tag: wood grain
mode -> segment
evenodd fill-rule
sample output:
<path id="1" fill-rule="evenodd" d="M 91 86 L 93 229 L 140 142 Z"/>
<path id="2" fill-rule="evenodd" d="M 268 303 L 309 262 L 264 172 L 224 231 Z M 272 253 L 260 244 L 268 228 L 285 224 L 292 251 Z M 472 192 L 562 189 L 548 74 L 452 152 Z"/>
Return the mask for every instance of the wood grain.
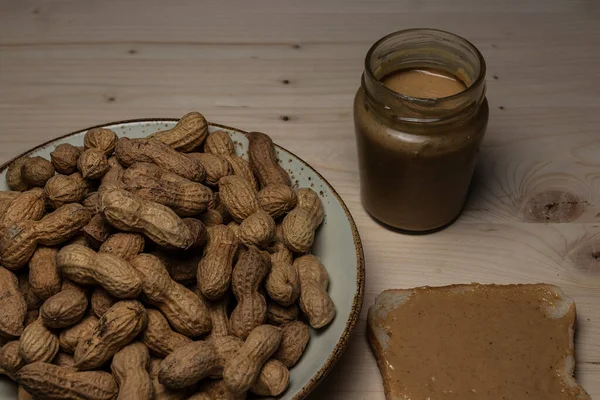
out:
<path id="1" fill-rule="evenodd" d="M 313 397 L 335 399 L 384 399 L 377 367 L 365 339 L 365 313 L 377 294 L 386 288 L 473 282 L 546 282 L 558 284 L 576 300 L 578 309 L 577 376 L 592 397 L 600 397 L 600 137 L 597 130 L 600 125 L 600 3 L 583 0 L 478 1 L 470 0 L 276 1 L 206 1 L 142 1 L 8 0 L 0 2 L 0 162 L 45 140 L 98 123 L 141 117 L 174 117 L 198 109 L 212 121 L 271 134 L 275 141 L 297 154 L 319 170 L 343 196 L 356 220 L 364 242 L 368 277 L 363 318 L 343 359 Z M 374 41 L 393 30 L 427 26 L 462 34 L 479 47 L 487 61 L 490 122 L 469 201 L 462 217 L 449 229 L 427 236 L 408 236 L 385 230 L 366 215 L 360 204 L 351 104 L 360 78 L 365 53 Z"/>

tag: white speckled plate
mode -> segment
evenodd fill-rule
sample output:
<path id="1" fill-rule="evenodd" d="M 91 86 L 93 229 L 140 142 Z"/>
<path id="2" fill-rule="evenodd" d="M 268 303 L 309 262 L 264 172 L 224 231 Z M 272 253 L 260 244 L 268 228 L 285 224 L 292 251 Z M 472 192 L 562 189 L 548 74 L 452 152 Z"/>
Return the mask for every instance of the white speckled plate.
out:
<path id="1" fill-rule="evenodd" d="M 280 163 L 289 173 L 295 185 L 299 187 L 310 187 L 321 195 L 325 213 L 324 222 L 317 233 L 313 253 L 319 257 L 327 268 L 330 278 L 329 293 L 336 305 L 337 313 L 335 318 L 329 326 L 318 331 L 311 331 L 311 339 L 305 353 L 298 364 L 291 369 L 291 379 L 289 388 L 280 398 L 285 399 L 300 399 L 306 397 L 327 374 L 341 355 L 348 343 L 359 316 L 363 299 L 365 272 L 363 252 L 357 228 L 347 208 L 332 186 L 315 170 L 294 154 L 278 146 L 276 150 Z M 175 125 L 176 119 L 147 119 L 120 122 L 101 125 L 115 131 L 117 135 L 135 138 L 144 137 L 156 131 L 167 129 Z M 82 145 L 85 129 L 41 145 L 25 154 L 49 158 L 49 154 L 58 144 L 69 143 L 78 146 Z M 236 145 L 236 152 L 241 156 L 245 156 L 248 143 L 244 131 L 212 123 L 209 131 L 224 130 L 231 135 Z M 16 386 L 3 375 L 0 379 L 0 399 L 16 399 Z M 8 162 L 0 168 L 0 190 L 8 190 L 5 178 Z"/>

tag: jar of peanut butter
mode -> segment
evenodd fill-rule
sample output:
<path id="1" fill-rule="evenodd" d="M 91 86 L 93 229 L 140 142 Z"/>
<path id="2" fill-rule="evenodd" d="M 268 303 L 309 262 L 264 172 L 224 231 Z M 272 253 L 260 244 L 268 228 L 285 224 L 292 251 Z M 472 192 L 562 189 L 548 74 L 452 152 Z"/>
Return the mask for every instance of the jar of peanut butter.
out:
<path id="1" fill-rule="evenodd" d="M 478 152 L 486 130 L 488 118 L 488 105 L 485 96 L 485 62 L 480 52 L 468 41 L 451 33 L 429 29 L 412 29 L 393 33 L 377 41 L 367 53 L 362 81 L 354 102 L 354 115 L 360 174 L 362 201 L 366 210 L 376 219 L 385 224 L 402 230 L 420 232 L 432 231 L 446 226 L 457 218 L 465 203 Z"/>

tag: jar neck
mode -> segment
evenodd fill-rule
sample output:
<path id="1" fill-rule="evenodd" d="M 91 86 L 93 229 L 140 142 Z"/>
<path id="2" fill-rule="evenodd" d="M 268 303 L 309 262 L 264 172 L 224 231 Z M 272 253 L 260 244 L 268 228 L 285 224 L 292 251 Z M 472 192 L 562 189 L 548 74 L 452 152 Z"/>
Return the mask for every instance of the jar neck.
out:
<path id="1" fill-rule="evenodd" d="M 479 51 L 468 41 L 456 35 L 443 31 L 428 29 L 412 29 L 393 33 L 381 39 L 372 46 L 365 59 L 365 71 L 362 77 L 362 86 L 368 106 L 382 118 L 391 123 L 418 124 L 443 124 L 460 121 L 475 114 L 485 98 L 485 61 Z M 398 71 L 413 69 L 436 69 L 453 76 L 463 82 L 467 88 L 463 91 L 448 97 L 436 98 L 417 98 L 394 92 L 382 83 L 382 79 Z"/>

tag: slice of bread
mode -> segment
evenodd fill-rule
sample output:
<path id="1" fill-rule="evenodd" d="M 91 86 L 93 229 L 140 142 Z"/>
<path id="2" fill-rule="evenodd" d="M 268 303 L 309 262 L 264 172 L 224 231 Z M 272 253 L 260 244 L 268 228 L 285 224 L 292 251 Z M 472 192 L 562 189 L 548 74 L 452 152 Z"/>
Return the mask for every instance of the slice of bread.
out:
<path id="1" fill-rule="evenodd" d="M 574 341 L 575 303 L 557 286 L 545 284 L 523 285 L 490 285 L 473 284 L 439 287 L 424 287 L 402 290 L 386 290 L 379 295 L 368 313 L 368 337 L 383 379 L 386 400 L 415 400 L 440 399 L 483 400 L 494 399 L 585 400 L 591 398 L 573 377 L 575 363 L 574 354 Z"/>

